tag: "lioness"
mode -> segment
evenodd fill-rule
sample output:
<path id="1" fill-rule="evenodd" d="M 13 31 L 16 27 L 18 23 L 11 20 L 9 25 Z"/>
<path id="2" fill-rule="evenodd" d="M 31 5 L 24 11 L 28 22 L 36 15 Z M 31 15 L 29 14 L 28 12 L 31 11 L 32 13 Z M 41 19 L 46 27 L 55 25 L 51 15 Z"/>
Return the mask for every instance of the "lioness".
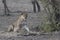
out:
<path id="1" fill-rule="evenodd" d="M 14 32 L 18 32 L 18 30 L 20 30 L 22 28 L 21 23 L 27 19 L 28 14 L 26 13 L 20 13 L 22 14 L 18 17 L 18 21 L 17 19 L 13 24 L 11 24 L 8 29 L 9 32 L 13 31 Z"/>
<path id="2" fill-rule="evenodd" d="M 8 31 L 9 32 L 19 32 L 23 27 L 26 31 L 27 29 L 28 34 L 39 34 L 39 32 L 35 32 L 31 31 L 30 30 L 27 26 L 26 24 L 22 24 L 23 21 L 26 21 L 28 14 L 24 12 L 22 13 L 21 14 L 18 18 L 18 20 L 17 20 L 12 24 L 9 26 Z"/>

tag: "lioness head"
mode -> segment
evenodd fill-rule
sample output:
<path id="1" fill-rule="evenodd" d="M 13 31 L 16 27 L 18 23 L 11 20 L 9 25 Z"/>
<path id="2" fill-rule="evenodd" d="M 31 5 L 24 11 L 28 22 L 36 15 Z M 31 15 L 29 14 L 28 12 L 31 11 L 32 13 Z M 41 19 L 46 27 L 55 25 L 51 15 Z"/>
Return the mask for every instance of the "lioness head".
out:
<path id="1" fill-rule="evenodd" d="M 21 13 L 21 17 L 25 20 L 27 19 L 28 14 L 26 13 Z"/>

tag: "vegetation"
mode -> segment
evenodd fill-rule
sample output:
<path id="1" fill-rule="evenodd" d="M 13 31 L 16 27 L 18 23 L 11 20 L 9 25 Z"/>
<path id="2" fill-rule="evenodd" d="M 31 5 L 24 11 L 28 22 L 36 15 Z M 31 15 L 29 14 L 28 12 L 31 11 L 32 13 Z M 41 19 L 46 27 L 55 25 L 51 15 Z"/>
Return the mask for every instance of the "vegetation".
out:
<path id="1" fill-rule="evenodd" d="M 48 13 L 49 14 L 47 18 L 47 21 L 44 23 L 43 24 L 41 28 L 44 32 L 48 32 L 59 31 L 60 29 L 59 16 L 60 18 L 59 14 L 60 16 L 59 11 L 59 4 L 58 6 L 59 3 L 55 1 L 57 0 L 50 0 L 52 1 L 48 0 L 40 0 L 44 6 L 44 8 L 47 14 Z M 48 11 L 47 12 L 47 10 L 48 10 Z M 51 10 L 52 10 L 52 11 L 51 12 Z"/>

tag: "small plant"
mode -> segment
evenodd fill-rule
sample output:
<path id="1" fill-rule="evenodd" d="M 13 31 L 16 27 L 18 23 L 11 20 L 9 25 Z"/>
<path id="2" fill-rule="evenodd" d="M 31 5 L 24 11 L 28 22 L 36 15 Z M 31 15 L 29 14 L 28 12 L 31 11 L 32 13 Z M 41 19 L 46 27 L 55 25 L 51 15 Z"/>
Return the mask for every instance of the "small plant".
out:
<path id="1" fill-rule="evenodd" d="M 59 31 L 60 29 L 60 24 L 50 23 L 45 23 L 44 25 L 43 23 L 42 29 L 44 32 L 48 32 Z"/>
<path id="2" fill-rule="evenodd" d="M 52 32 L 54 29 L 51 24 L 45 24 L 43 28 L 44 32 Z"/>

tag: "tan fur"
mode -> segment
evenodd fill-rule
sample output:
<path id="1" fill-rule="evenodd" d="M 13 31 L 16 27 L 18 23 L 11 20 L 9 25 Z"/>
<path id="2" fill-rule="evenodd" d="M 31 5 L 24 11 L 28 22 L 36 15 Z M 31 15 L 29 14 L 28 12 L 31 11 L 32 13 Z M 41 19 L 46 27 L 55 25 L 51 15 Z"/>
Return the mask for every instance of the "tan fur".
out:
<path id="1" fill-rule="evenodd" d="M 22 28 L 21 23 L 27 19 L 27 13 L 23 13 L 18 17 L 18 21 L 17 19 L 13 24 L 9 26 L 8 30 L 9 32 L 13 31 L 14 32 L 18 32 L 18 30 L 20 30 Z"/>

